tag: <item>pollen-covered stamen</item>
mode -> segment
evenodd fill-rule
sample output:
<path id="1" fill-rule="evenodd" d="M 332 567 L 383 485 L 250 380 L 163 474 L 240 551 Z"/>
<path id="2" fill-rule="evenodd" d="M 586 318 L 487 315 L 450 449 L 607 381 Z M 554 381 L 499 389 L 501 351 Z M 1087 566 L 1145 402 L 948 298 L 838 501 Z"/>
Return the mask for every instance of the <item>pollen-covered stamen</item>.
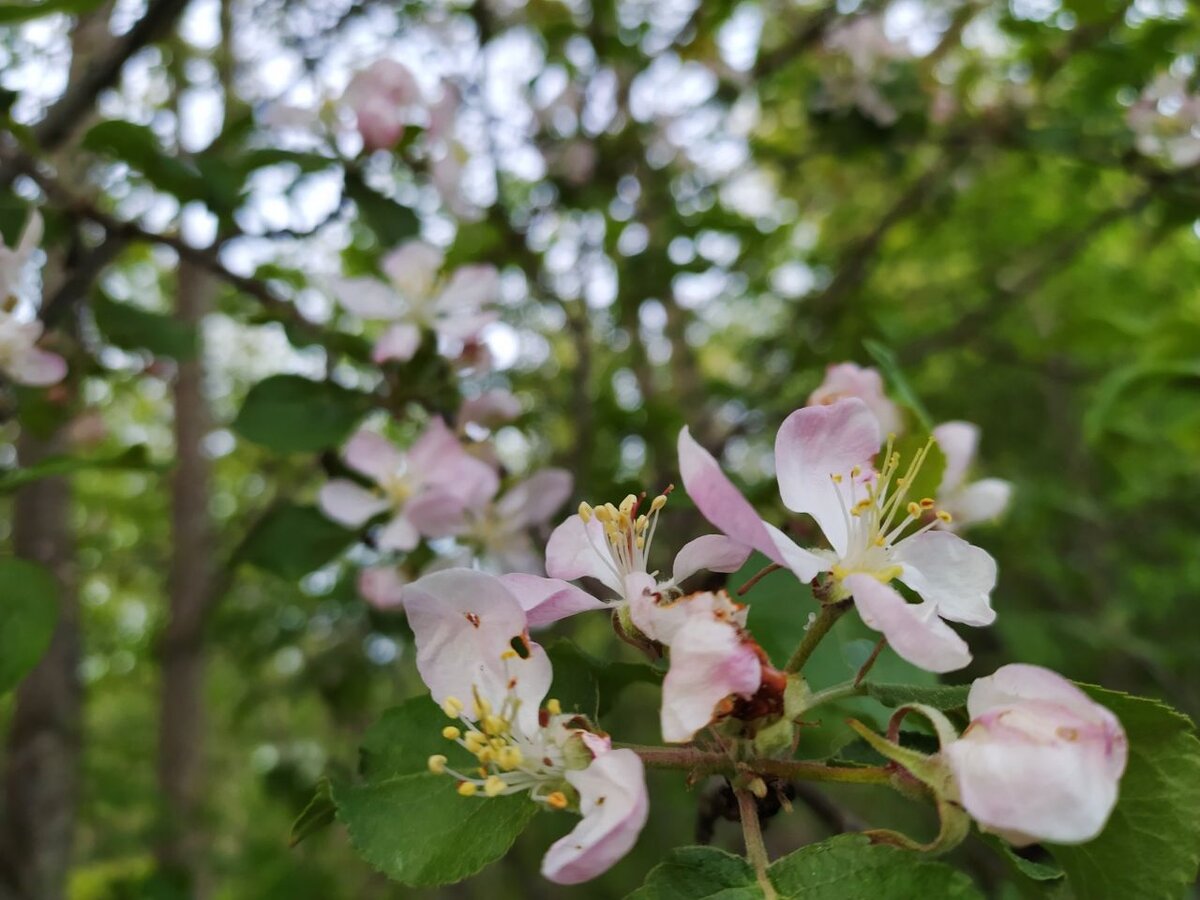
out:
<path id="1" fill-rule="evenodd" d="M 949 519 L 949 514 L 937 509 L 934 499 L 927 497 L 910 501 L 908 497 L 933 445 L 932 438 L 915 454 L 901 475 L 901 454 L 894 450 L 894 436 L 890 436 L 883 454 L 883 466 L 876 472 L 864 472 L 856 465 L 848 474 L 848 481 L 841 475 L 830 476 L 836 484 L 848 535 L 846 554 L 831 569 L 834 580 L 839 582 L 849 574 L 869 574 L 885 583 L 900 575 L 901 569 L 892 559 L 891 550 L 900 540 L 920 534 Z M 924 525 L 910 532 L 912 525 L 925 521 Z"/>
<path id="2" fill-rule="evenodd" d="M 610 567 L 619 581 L 633 572 L 648 572 L 647 563 L 657 526 L 659 515 L 674 487 L 670 484 L 663 493 L 653 498 L 645 508 L 646 495 L 629 494 L 617 505 L 608 503 L 594 507 L 586 503 L 580 503 L 579 514 L 586 526 L 595 517 L 604 532 L 607 554 L 594 543 L 590 531 L 585 531 L 588 540 L 599 557 L 607 562 L 611 559 Z"/>
<path id="3" fill-rule="evenodd" d="M 563 777 L 569 766 L 564 745 L 575 733 L 564 724 L 570 717 L 562 715 L 561 703 L 554 699 L 548 700 L 539 712 L 539 726 L 532 735 L 524 733 L 516 725 L 520 701 L 510 692 L 498 709 L 476 692 L 471 706 L 472 718 L 465 715 L 466 707 L 458 698 L 449 697 L 441 704 L 446 714 L 461 724 L 444 726 L 442 737 L 457 744 L 473 757 L 474 767 L 462 770 L 450 767 L 446 754 L 435 754 L 428 759 L 429 770 L 435 774 L 448 774 L 458 782 L 457 792 L 463 796 L 492 797 L 526 791 L 536 800 L 558 810 L 570 804 L 566 792 L 572 790 Z"/>

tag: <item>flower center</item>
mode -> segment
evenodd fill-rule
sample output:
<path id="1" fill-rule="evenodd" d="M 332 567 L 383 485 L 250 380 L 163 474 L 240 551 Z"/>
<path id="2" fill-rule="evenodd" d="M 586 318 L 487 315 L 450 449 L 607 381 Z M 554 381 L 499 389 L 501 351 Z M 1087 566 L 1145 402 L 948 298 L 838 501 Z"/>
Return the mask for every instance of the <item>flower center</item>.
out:
<path id="1" fill-rule="evenodd" d="M 459 795 L 492 797 L 528 791 L 533 799 L 553 809 L 563 809 L 570 805 L 574 792 L 563 774 L 573 767 L 567 743 L 576 734 L 563 723 L 571 717 L 563 715 L 558 701 L 551 698 L 539 712 L 539 726 L 533 734 L 525 734 L 515 723 L 520 701 L 510 693 L 500 709 L 494 709 L 490 703 L 476 694 L 473 700 L 473 718 L 464 715 L 465 706 L 458 698 L 448 697 L 442 704 L 443 711 L 462 725 L 449 725 L 442 729 L 442 736 L 462 747 L 474 757 L 477 767 L 464 772 L 449 768 L 446 755 L 436 754 L 428 759 L 429 770 L 435 774 L 449 774 L 457 779 Z"/>
<path id="2" fill-rule="evenodd" d="M 404 505 L 414 492 L 414 486 L 410 477 L 405 472 L 396 472 L 378 483 L 384 495 L 394 507 L 400 507 Z"/>
<path id="3" fill-rule="evenodd" d="M 614 573 L 620 581 L 634 572 L 648 572 L 647 563 L 660 512 L 674 487 L 670 484 L 663 493 L 653 498 L 646 513 L 641 512 L 646 496 L 627 495 L 618 506 L 608 503 L 594 507 L 586 503 L 580 503 L 579 514 L 584 523 L 589 542 L 593 539 L 587 527 L 593 517 L 602 525 L 608 550 L 607 554 L 593 543 L 593 547 L 602 559 L 611 558 Z"/>
<path id="4" fill-rule="evenodd" d="M 830 570 L 837 585 L 849 574 L 868 574 L 886 584 L 901 574 L 901 566 L 894 561 L 893 549 L 899 541 L 928 531 L 938 524 L 951 522 L 950 513 L 935 508 L 935 500 L 929 497 L 908 500 L 912 486 L 926 461 L 934 441 L 932 437 L 913 457 L 901 476 L 901 454 L 893 449 L 894 438 L 890 437 L 884 453 L 885 461 L 881 471 L 865 473 L 857 465 L 850 471 L 848 482 L 839 473 L 830 476 L 837 486 L 848 535 L 847 552 Z M 909 532 L 911 526 L 926 519 L 930 520 L 914 531 Z"/>

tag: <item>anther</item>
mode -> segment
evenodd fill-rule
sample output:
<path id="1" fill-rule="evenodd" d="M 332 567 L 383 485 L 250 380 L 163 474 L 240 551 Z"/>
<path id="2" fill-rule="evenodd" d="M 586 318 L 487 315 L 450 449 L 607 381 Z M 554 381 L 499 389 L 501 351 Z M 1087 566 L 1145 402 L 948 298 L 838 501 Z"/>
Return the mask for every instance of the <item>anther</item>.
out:
<path id="1" fill-rule="evenodd" d="M 547 711 L 552 715 L 556 716 L 561 714 L 562 710 L 560 700 L 551 697 L 545 704 Z"/>
<path id="2" fill-rule="evenodd" d="M 438 754 L 429 756 L 427 763 L 429 771 L 434 774 L 440 775 L 445 772 L 447 757 L 443 755 Z"/>
<path id="3" fill-rule="evenodd" d="M 545 796 L 546 804 L 557 810 L 562 810 L 569 804 L 564 793 L 560 791 L 555 791 Z"/>
<path id="4" fill-rule="evenodd" d="M 460 796 L 469 797 L 476 795 L 478 789 L 476 784 L 472 782 L 463 782 L 458 785 L 457 791 Z"/>
<path id="5" fill-rule="evenodd" d="M 458 740 L 461 735 L 460 729 L 454 726 L 446 726 L 442 731 L 443 738 L 450 740 Z"/>
<path id="6" fill-rule="evenodd" d="M 936 514 L 936 518 L 944 523 L 948 523 L 952 522 L 953 518 L 951 514 L 944 510 L 939 510 Z"/>
<path id="7" fill-rule="evenodd" d="M 933 498 L 927 497 L 920 500 L 920 505 L 923 510 L 928 510 L 934 508 L 935 502 Z"/>
<path id="8" fill-rule="evenodd" d="M 578 509 L 579 514 L 584 523 L 589 523 L 593 515 L 593 509 L 587 502 L 581 502 Z"/>
<path id="9" fill-rule="evenodd" d="M 507 786 L 503 779 L 496 775 L 492 775 L 485 780 L 484 789 L 486 796 L 491 797 L 497 796 L 503 792 Z"/>
<path id="10" fill-rule="evenodd" d="M 445 698 L 442 704 L 442 710 L 449 718 L 458 718 L 461 714 L 464 708 L 462 701 L 452 696 Z"/>

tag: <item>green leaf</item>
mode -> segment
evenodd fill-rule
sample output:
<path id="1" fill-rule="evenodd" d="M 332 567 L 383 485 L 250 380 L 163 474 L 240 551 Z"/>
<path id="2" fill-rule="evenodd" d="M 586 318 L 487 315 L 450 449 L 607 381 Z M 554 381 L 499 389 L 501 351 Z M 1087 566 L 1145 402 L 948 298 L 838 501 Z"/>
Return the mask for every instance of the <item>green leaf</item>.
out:
<path id="1" fill-rule="evenodd" d="M 893 847 L 870 844 L 864 836 L 845 835 L 801 849 L 772 863 L 767 873 L 782 900 L 858 900 L 875 897 L 890 900 L 979 900 L 983 897 L 966 874 L 922 856 Z M 710 847 L 683 847 L 669 852 L 667 859 L 650 872 L 644 885 L 628 896 L 627 900 L 756 900 L 763 896 L 750 866 L 744 859 Z"/>
<path id="2" fill-rule="evenodd" d="M 554 675 L 552 694 L 562 705 L 564 710 L 580 712 L 598 721 L 611 707 L 622 689 L 633 683 L 654 683 L 661 680 L 661 674 L 648 665 L 623 662 L 609 662 L 592 657 L 566 638 L 559 638 L 545 647 L 553 665 Z"/>
<path id="3" fill-rule="evenodd" d="M 14 24 L 57 13 L 70 14 L 78 14 L 88 12 L 99 7 L 105 0 L 44 0 L 40 3 L 18 4 L 0 4 L 0 24 Z"/>
<path id="4" fill-rule="evenodd" d="M 908 381 L 893 351 L 886 345 L 876 340 L 866 339 L 863 344 L 903 404 L 913 411 L 926 431 L 933 430 L 933 419 Z"/>
<path id="5" fill-rule="evenodd" d="M 888 684 L 868 682 L 864 686 L 868 695 L 889 707 L 897 707 L 910 704 L 922 704 L 944 711 L 965 707 L 970 686 Z"/>
<path id="6" fill-rule="evenodd" d="M 628 895 L 626 900 L 721 900 L 752 900 L 763 896 L 751 867 L 745 859 L 712 847 L 698 846 L 686 846 L 670 850 L 666 859 L 651 870 L 643 886 Z"/>
<path id="7" fill-rule="evenodd" d="M 908 488 L 905 502 L 918 501 L 924 498 L 936 498 L 946 467 L 946 456 L 936 441 L 930 443 L 929 434 L 910 434 L 897 439 L 894 444 L 894 450 L 900 454 L 899 477 L 906 473 L 912 460 L 928 445 L 928 449 L 923 463 L 912 483 Z"/>
<path id="8" fill-rule="evenodd" d="M 886 898 L 890 900 L 982 900 L 983 896 L 966 874 L 921 855 L 885 845 L 871 845 L 866 838 L 858 835 L 845 835 L 805 847 L 777 861 L 770 867 L 769 875 L 783 897 L 807 900 L 862 900 L 866 898 Z"/>
<path id="9" fill-rule="evenodd" d="M 335 446 L 343 442 L 369 408 L 369 396 L 325 381 L 313 381 L 297 375 L 275 375 L 264 380 L 251 388 L 232 426 L 241 436 L 278 452 L 315 452 Z"/>
<path id="10" fill-rule="evenodd" d="M 83 138 L 82 145 L 87 150 L 122 161 L 138 171 L 158 189 L 173 195 L 182 201 L 200 201 L 216 209 L 221 205 L 213 202 L 214 193 L 198 169 L 177 157 L 163 151 L 154 132 L 150 127 L 122 120 L 106 120 L 92 127 Z"/>
<path id="11" fill-rule="evenodd" d="M 1035 881 L 1053 881 L 1064 877 L 1064 872 L 1060 865 L 1052 858 L 1044 862 L 1031 860 L 1020 855 L 1006 842 L 994 835 L 981 832 L 980 836 L 984 843 L 1000 854 L 1015 870 L 1026 877 Z"/>
<path id="12" fill-rule="evenodd" d="M 270 510 L 254 527 L 243 541 L 235 556 L 235 562 L 245 562 L 293 581 L 324 565 L 339 554 L 355 540 L 355 533 L 327 519 L 317 508 L 284 503 Z"/>
<path id="13" fill-rule="evenodd" d="M 416 236 L 419 231 L 420 223 L 414 211 L 371 189 L 356 174 L 347 172 L 345 190 L 347 196 L 355 203 L 364 222 L 375 234 L 382 246 L 391 247 Z"/>
<path id="14" fill-rule="evenodd" d="M 1053 853 L 1062 866 L 1075 896 L 1089 900 L 1123 900 L 1134 897 L 1175 898 L 1184 896 L 1200 868 L 1200 746 L 1192 720 L 1158 701 L 1136 697 L 1091 686 L 1081 686 L 1096 700 L 1116 714 L 1125 729 L 1129 744 L 1128 764 L 1121 783 L 1118 803 L 1104 831 L 1094 841 L 1078 846 L 1052 846 Z"/>
<path id="15" fill-rule="evenodd" d="M 128 304 L 116 302 L 105 295 L 97 296 L 91 306 L 97 325 L 106 338 L 114 345 L 129 350 L 144 349 L 155 355 L 172 357 L 181 362 L 194 358 L 197 348 L 197 334 L 194 328 L 167 315 L 151 312 Z"/>
<path id="16" fill-rule="evenodd" d="M 74 456 L 48 456 L 29 466 L 0 473 L 0 493 L 7 493 L 25 485 L 45 478 L 68 474 L 83 470 L 114 470 L 159 471 L 165 467 L 151 462 L 145 445 L 135 445 L 117 455 L 103 458 L 94 458 Z"/>
<path id="17" fill-rule="evenodd" d="M 503 856 L 539 808 L 523 794 L 489 798 L 458 796 L 453 777 L 428 773 L 428 755 L 456 748 L 439 734 L 447 719 L 428 697 L 417 697 L 388 712 L 366 735 L 362 751 L 362 781 L 354 784 L 335 779 L 332 786 L 339 819 L 347 825 L 353 846 L 368 863 L 393 879 L 410 886 L 430 886 L 461 881 Z"/>
<path id="18" fill-rule="evenodd" d="M 58 619 L 57 587 L 53 578 L 44 568 L 27 561 L 10 557 L 0 559 L 0 585 L 4 585 L 0 597 L 0 695 L 7 693 L 37 664 L 49 645 Z"/>
<path id="19" fill-rule="evenodd" d="M 329 778 L 323 777 L 318 781 L 314 795 L 292 825 L 289 838 L 289 846 L 295 847 L 311 835 L 323 829 L 333 822 L 336 816 L 336 805 L 333 799 L 331 783 Z"/>

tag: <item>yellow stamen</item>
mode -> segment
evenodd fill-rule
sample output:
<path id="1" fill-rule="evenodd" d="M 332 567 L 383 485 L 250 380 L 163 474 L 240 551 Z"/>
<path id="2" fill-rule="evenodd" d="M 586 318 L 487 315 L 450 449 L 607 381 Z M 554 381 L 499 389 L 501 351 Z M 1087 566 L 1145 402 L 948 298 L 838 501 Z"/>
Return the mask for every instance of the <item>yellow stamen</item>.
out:
<path id="1" fill-rule="evenodd" d="M 952 515 L 948 512 L 944 510 L 939 510 L 936 514 L 936 518 L 945 523 L 950 523 L 953 519 Z"/>
<path id="2" fill-rule="evenodd" d="M 458 740 L 461 735 L 460 729 L 454 726 L 446 726 L 442 731 L 443 738 L 450 740 Z"/>
<path id="3" fill-rule="evenodd" d="M 429 771 L 434 774 L 440 775 L 444 773 L 447 761 L 447 756 L 436 754 L 429 757 L 427 763 Z"/>
<path id="4" fill-rule="evenodd" d="M 509 745 L 500 751 L 497 761 L 500 766 L 508 772 L 519 767 L 524 760 L 523 755 L 518 747 Z"/>
<path id="5" fill-rule="evenodd" d="M 499 776 L 493 775 L 485 779 L 484 788 L 485 794 L 489 797 L 494 797 L 504 792 L 507 784 Z"/>
<path id="6" fill-rule="evenodd" d="M 560 701 L 555 698 L 551 698 L 546 703 L 546 710 L 552 715 L 556 716 L 561 714 L 562 710 Z"/>
<path id="7" fill-rule="evenodd" d="M 455 697 L 449 696 L 442 702 L 442 710 L 449 718 L 458 718 L 461 714 L 464 708 L 463 703 Z"/>
<path id="8" fill-rule="evenodd" d="M 469 797 L 476 795 L 478 789 L 476 784 L 472 782 L 463 782 L 458 785 L 457 791 L 460 796 Z"/>
<path id="9" fill-rule="evenodd" d="M 545 797 L 547 805 L 557 810 L 562 810 L 569 804 L 564 793 L 560 791 L 555 791 Z"/>
<path id="10" fill-rule="evenodd" d="M 593 509 L 587 502 L 581 502 L 578 509 L 579 514 L 584 523 L 589 523 L 593 515 Z"/>

